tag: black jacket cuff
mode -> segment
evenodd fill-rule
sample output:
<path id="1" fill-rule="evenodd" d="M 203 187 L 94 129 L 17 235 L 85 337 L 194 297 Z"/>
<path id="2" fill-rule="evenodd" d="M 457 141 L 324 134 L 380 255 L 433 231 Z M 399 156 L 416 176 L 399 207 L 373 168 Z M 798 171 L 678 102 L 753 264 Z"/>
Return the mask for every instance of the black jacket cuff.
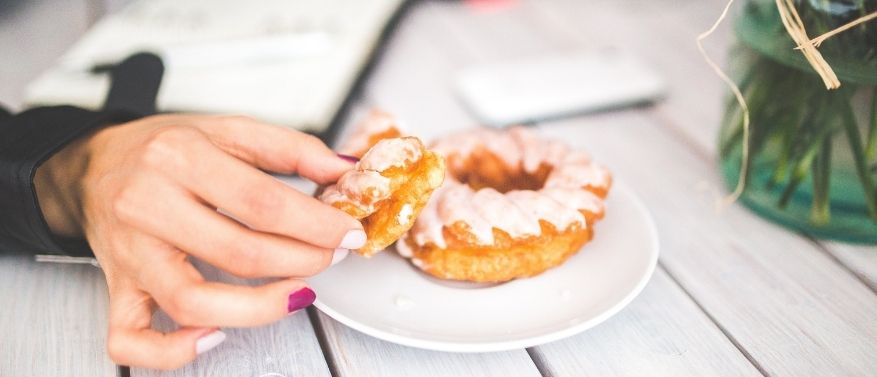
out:
<path id="1" fill-rule="evenodd" d="M 91 111 L 70 106 L 39 107 L 7 118 L 0 117 L 0 253 L 11 251 L 78 256 L 94 256 L 86 241 L 82 239 L 65 239 L 54 236 L 49 229 L 39 205 L 34 186 L 34 176 L 38 167 L 70 142 L 92 130 L 109 124 L 126 122 L 140 117 L 137 113 L 122 111 Z"/>

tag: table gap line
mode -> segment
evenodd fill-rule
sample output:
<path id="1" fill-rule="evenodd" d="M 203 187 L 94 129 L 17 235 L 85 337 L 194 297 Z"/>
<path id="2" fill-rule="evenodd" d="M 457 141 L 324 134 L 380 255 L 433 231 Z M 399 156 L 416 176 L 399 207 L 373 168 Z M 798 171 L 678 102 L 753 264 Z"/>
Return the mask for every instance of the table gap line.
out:
<path id="1" fill-rule="evenodd" d="M 658 268 L 665 272 L 669 278 L 700 310 L 748 361 L 765 377 L 772 377 L 763 367 L 758 360 L 753 357 L 737 339 L 711 314 L 681 282 L 672 271 L 660 259 L 658 262 Z"/>
<path id="2" fill-rule="evenodd" d="M 335 362 L 334 352 L 333 354 L 326 331 L 318 317 L 318 310 L 313 306 L 311 306 L 306 309 L 308 317 L 318 341 L 318 343 L 325 359 L 331 376 L 336 377 L 342 376 Z"/>
<path id="3" fill-rule="evenodd" d="M 802 232 L 802 236 L 809 240 L 816 248 L 818 250 L 824 254 L 831 260 L 843 269 L 847 271 L 874 293 L 877 294 L 877 286 L 873 283 L 865 276 L 847 264 L 841 259 L 837 257 L 830 249 L 819 240 L 808 234 Z"/>
<path id="4" fill-rule="evenodd" d="M 528 355 L 531 359 L 540 374 L 544 377 L 552 377 L 554 376 L 548 368 L 543 358 L 534 347 L 530 347 L 525 349 Z"/>

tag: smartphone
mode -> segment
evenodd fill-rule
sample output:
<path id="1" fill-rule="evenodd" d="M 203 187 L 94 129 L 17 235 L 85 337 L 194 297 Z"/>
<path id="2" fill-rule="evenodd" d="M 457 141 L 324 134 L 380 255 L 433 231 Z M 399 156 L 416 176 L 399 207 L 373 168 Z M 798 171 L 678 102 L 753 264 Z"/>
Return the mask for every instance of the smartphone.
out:
<path id="1" fill-rule="evenodd" d="M 656 101 L 664 95 L 666 89 L 662 77 L 647 64 L 634 55 L 614 50 L 602 50 L 540 57 L 503 62 L 491 63 L 469 67 L 458 73 L 455 79 L 455 89 L 460 98 L 482 123 L 495 126 L 503 126 L 526 123 L 584 113 L 641 104 Z"/>

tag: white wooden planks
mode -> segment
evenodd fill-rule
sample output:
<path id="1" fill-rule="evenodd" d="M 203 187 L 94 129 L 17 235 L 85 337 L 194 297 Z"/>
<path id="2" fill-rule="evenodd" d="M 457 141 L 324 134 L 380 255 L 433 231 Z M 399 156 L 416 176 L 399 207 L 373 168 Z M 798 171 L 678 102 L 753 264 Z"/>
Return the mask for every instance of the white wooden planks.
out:
<path id="1" fill-rule="evenodd" d="M 570 1 L 552 2 L 538 2 L 539 6 L 533 6 L 533 18 L 542 20 L 543 28 L 553 28 L 567 32 L 565 38 L 573 39 L 581 48 L 609 47 L 631 52 L 643 58 L 665 77 L 670 94 L 656 106 L 655 110 L 669 126 L 680 130 L 712 154 L 715 148 L 716 137 L 726 88 L 696 50 L 695 37 L 712 25 L 726 3 L 720 0 L 704 1 L 613 1 L 599 0 L 585 2 Z M 730 41 L 733 16 L 729 16 L 720 27 L 704 44 L 712 59 L 724 66 Z"/>
<path id="2" fill-rule="evenodd" d="M 619 113 L 553 123 L 540 127 L 548 133 L 587 148 L 598 144 L 599 160 L 620 166 L 618 175 L 634 186 L 645 188 L 644 198 L 659 215 L 662 238 L 669 238 L 665 243 L 665 263 L 719 323 L 767 371 L 781 375 L 799 375 L 811 372 L 859 374 L 873 366 L 866 356 L 876 350 L 867 343 L 875 336 L 875 327 L 867 319 L 877 309 L 871 293 L 805 239 L 770 224 L 736 206 L 720 216 L 713 211 L 720 187 L 713 164 L 691 150 L 692 145 L 677 142 L 677 129 L 663 129 L 645 117 Z M 445 101 L 452 94 L 448 85 L 455 69 L 472 62 L 545 52 L 544 45 L 585 47 L 590 38 L 625 47 L 625 36 L 645 34 L 650 44 L 669 43 L 651 48 L 652 53 L 663 52 L 658 62 L 673 62 L 678 45 L 688 40 L 678 35 L 666 41 L 660 28 L 637 29 L 618 38 L 611 24 L 617 17 L 647 17 L 652 11 L 628 6 L 612 8 L 614 3 L 603 2 L 604 8 L 588 7 L 591 19 L 576 12 L 569 28 L 556 28 L 555 18 L 544 18 L 546 23 L 519 23 L 518 29 L 510 28 L 495 14 L 471 14 L 451 5 L 430 3 L 421 11 L 422 17 L 407 20 L 421 29 L 416 32 L 432 35 L 427 43 L 415 43 L 418 38 L 412 36 L 390 53 L 400 61 L 396 71 L 382 71 L 370 85 L 370 98 L 376 103 L 392 103 L 390 110 L 418 108 L 423 109 L 404 118 L 415 125 L 414 131 L 435 135 L 460 126 L 442 122 L 448 119 L 461 120 L 468 118 L 459 105 Z M 665 64 L 676 75 L 689 72 L 689 81 L 710 72 Z M 576 371 L 576 359 L 547 357 L 543 360 L 550 371 L 552 361 L 560 371 L 567 362 Z M 563 34 L 585 24 L 596 25 L 587 38 Z M 701 103 L 710 99 L 700 91 L 687 96 L 704 96 L 692 112 L 718 117 Z M 850 297 L 829 300 L 825 290 L 840 290 Z M 565 6 L 585 8 L 595 3 L 564 3 L 555 13 L 562 13 Z M 540 14 L 535 1 L 523 4 L 527 13 Z M 521 17 L 514 9 L 502 11 L 504 17 Z M 865 302 L 865 306 L 849 308 L 847 302 Z M 789 301 L 806 303 L 803 308 L 788 306 Z M 643 20 L 622 21 L 635 24 Z M 825 351 L 825 343 L 833 347 Z M 717 93 L 715 109 L 720 99 Z"/>
<path id="3" fill-rule="evenodd" d="M 672 135 L 700 155 L 713 155 L 715 150 L 714 140 L 725 89 L 703 62 L 694 47 L 693 38 L 713 21 L 721 6 L 721 2 L 687 2 L 683 3 L 655 2 L 631 9 L 628 2 L 584 2 L 570 3 L 540 2 L 542 11 L 560 24 L 582 36 L 598 36 L 599 40 L 635 49 L 647 57 L 668 76 L 671 87 L 670 97 L 649 114 Z M 765 349 L 761 351 L 776 357 L 777 370 L 782 372 L 805 371 L 804 366 L 797 370 L 793 360 L 799 360 L 801 365 L 823 365 L 815 370 L 830 373 L 858 373 L 863 371 L 855 358 L 875 355 L 872 347 L 858 348 L 873 338 L 873 326 L 862 320 L 867 316 L 859 312 L 856 318 L 863 322 L 849 327 L 846 335 L 832 334 L 827 321 L 843 310 L 842 298 L 831 299 L 821 298 L 828 307 L 819 307 L 811 313 L 788 313 L 793 318 L 811 317 L 800 321 L 798 332 L 804 337 L 798 346 L 811 349 L 814 359 L 802 360 L 799 353 L 791 351 L 789 360 L 781 360 L 775 350 Z M 834 280 L 844 275 L 805 245 L 775 244 L 771 242 L 755 246 L 775 252 L 785 249 L 808 250 L 804 255 L 779 253 L 763 272 L 770 274 L 772 268 L 782 272 L 792 272 L 799 268 L 790 264 L 802 263 L 825 279 Z M 840 261 L 869 281 L 873 290 L 874 273 L 877 269 L 877 258 L 873 257 L 874 247 L 862 246 L 856 247 L 827 242 L 826 247 Z M 723 62 L 730 37 L 730 21 L 726 23 L 708 43 L 708 49 L 717 61 Z M 800 303 L 794 296 L 801 293 L 812 298 L 831 294 L 822 290 L 825 286 L 809 283 L 799 289 L 788 289 L 790 302 Z M 836 281 L 833 290 L 857 292 L 858 299 L 873 305 L 874 297 L 866 294 L 854 283 L 845 278 Z M 790 281 L 774 281 L 769 286 L 780 291 L 783 283 L 792 285 L 814 279 L 805 272 L 791 273 Z M 751 235 L 741 234 L 741 239 L 757 239 L 759 234 L 766 238 L 772 233 L 783 233 L 784 238 L 789 238 L 788 231 L 772 225 Z M 830 344 L 843 348 L 855 345 L 847 358 L 842 350 L 833 357 L 829 352 L 819 355 L 817 350 Z M 698 185 L 719 196 L 721 185 L 715 182 Z M 716 291 L 703 289 L 704 298 L 715 298 L 721 295 Z M 745 317 L 757 328 L 761 317 Z M 863 324 L 868 330 L 863 334 L 855 335 Z M 851 369 L 829 367 L 834 363 L 842 364 Z M 830 339 L 821 339 L 813 332 L 822 332 Z M 681 279 L 686 287 L 691 283 L 696 287 L 701 284 Z M 851 343 L 844 341 L 845 336 L 859 338 Z M 755 306 L 758 301 L 753 299 L 748 305 Z M 766 370 L 772 371 L 771 365 L 765 365 Z M 711 307 L 702 302 L 709 312 Z M 736 332 L 729 328 L 733 337 Z"/>
<path id="4" fill-rule="evenodd" d="M 737 206 L 716 215 L 713 205 L 721 190 L 711 156 L 723 88 L 693 53 L 693 34 L 710 23 L 721 2 L 561 1 L 521 1 L 522 8 L 477 14 L 465 12 L 458 3 L 429 2 L 416 8 L 404 22 L 367 88 L 365 102 L 382 106 L 399 115 L 427 139 L 474 123 L 450 92 L 452 73 L 470 63 L 600 45 L 636 49 L 670 78 L 672 96 L 643 115 L 618 113 L 545 124 L 542 132 L 566 139 L 593 151 L 597 158 L 610 164 L 620 178 L 638 190 L 658 218 L 665 253 L 662 263 L 745 353 L 769 375 L 867 375 L 876 368 L 875 296 L 866 287 L 808 241 L 764 221 Z M 642 296 L 616 318 L 580 336 L 531 350 L 543 371 L 558 376 L 613 375 L 754 375 L 757 371 L 661 270 Z M 88 318 L 40 312 L 36 309 L 74 296 L 51 293 L 71 292 L 93 294 L 93 304 L 105 296 L 101 275 L 84 266 L 43 267 L 24 260 L 9 262 L 0 257 L 0 286 L 19 292 L 0 291 L 0 304 L 16 309 L 0 311 L 0 375 L 18 375 L 32 367 L 41 375 L 95 375 L 116 373 L 103 353 L 105 302 L 88 306 Z M 336 376 L 382 375 L 540 375 L 524 352 L 480 355 L 461 355 L 423 351 L 386 343 L 360 334 L 319 314 Z M 185 369 L 166 375 L 325 375 L 329 372 L 306 317 L 298 314 L 278 324 L 260 329 L 228 330 L 230 340 Z M 877 261 L 872 247 L 825 243 L 834 256 L 874 286 Z M 67 340 L 31 340 L 49 331 L 57 338 L 74 339 L 78 353 L 69 352 Z M 37 317 L 29 330 L 15 328 L 19 316 Z M 711 49 L 721 61 L 727 29 Z M 0 87 L 0 101 L 15 104 L 16 98 Z M 0 79 L 6 83 L 8 66 L 0 55 Z M 23 364 L 18 360 L 39 355 L 41 364 Z M 162 375 L 153 371 L 132 370 L 133 376 Z M 96 338 L 76 338 L 87 327 Z M 11 353 L 6 350 L 10 338 L 19 349 Z"/>
<path id="5" fill-rule="evenodd" d="M 541 11 L 581 35 L 593 36 L 611 23 L 617 24 L 613 33 L 603 34 L 601 40 L 633 48 L 654 63 L 666 75 L 671 85 L 671 93 L 666 100 L 649 113 L 661 125 L 705 155 L 716 156 L 716 136 L 723 103 L 728 91 L 695 49 L 694 38 L 712 23 L 723 5 L 723 1 L 687 2 L 679 6 L 669 6 L 668 2 L 659 1 L 645 7 L 647 12 L 632 11 L 622 3 L 614 2 L 601 3 L 599 8 L 618 14 L 627 11 L 627 16 L 608 19 L 595 16 L 594 8 L 584 3 L 566 4 L 558 8 L 554 2 L 541 3 Z M 877 259 L 874 255 L 877 246 L 854 246 L 836 242 L 822 242 L 827 250 L 850 269 L 863 276 L 872 288 L 876 286 L 874 277 L 877 272 Z M 730 16 L 706 43 L 706 47 L 713 59 L 724 67 L 733 38 L 730 30 L 734 20 Z"/>
<path id="6" fill-rule="evenodd" d="M 419 376 L 442 377 L 497 377 L 542 376 L 525 350 L 502 352 L 473 354 L 453 353 L 423 350 L 386 342 L 358 332 L 333 320 L 324 314 L 319 312 L 318 317 L 324 331 L 328 348 L 326 356 L 331 358 L 335 374 L 339 376 L 376 377 L 397 377 Z"/>
<path id="7" fill-rule="evenodd" d="M 720 212 L 716 210 L 717 200 L 722 197 L 721 184 L 712 161 L 703 159 L 686 145 L 678 142 L 647 117 L 629 111 L 545 124 L 539 127 L 546 134 L 569 141 L 577 146 L 593 152 L 597 161 L 603 161 L 616 173 L 616 177 L 636 189 L 655 216 L 661 237 L 663 265 L 711 317 L 754 359 L 755 363 L 772 376 L 830 375 L 866 375 L 877 369 L 877 320 L 877 299 L 871 290 L 806 239 L 758 217 L 738 204 Z"/>
<path id="8" fill-rule="evenodd" d="M 710 320 L 668 276 L 659 266 L 648 286 L 630 306 L 605 323 L 574 337 L 533 348 L 529 351 L 545 375 L 557 377 L 602 376 L 761 376 L 760 372 L 747 360 Z"/>
<path id="9" fill-rule="evenodd" d="M 451 88 L 454 73 L 467 64 L 488 60 L 530 56 L 570 47 L 568 40 L 546 38 L 544 30 L 534 33 L 531 19 L 526 12 L 511 10 L 494 13 L 472 13 L 456 4 L 429 2 L 414 10 L 392 42 L 387 55 L 366 90 L 368 102 L 382 106 L 400 115 L 408 130 L 426 138 L 434 137 L 455 129 L 470 127 L 476 123 L 454 98 Z M 628 314 L 625 310 L 615 321 L 590 331 L 623 331 L 628 328 L 641 330 L 626 333 L 630 337 L 610 339 L 611 345 L 596 341 L 587 334 L 530 351 L 538 360 L 543 372 L 558 376 L 599 375 L 639 375 L 646 370 L 663 371 L 677 375 L 759 375 L 757 371 L 692 302 L 660 272 L 659 288 L 649 288 L 645 294 L 657 294 L 660 298 L 640 298 L 655 305 L 663 305 L 675 311 L 662 317 L 664 328 L 651 328 L 657 321 L 647 313 Z M 429 362 L 437 353 L 414 350 L 371 339 L 321 315 L 330 348 L 348 350 L 340 357 L 335 350 L 332 357 L 338 364 L 337 373 L 341 375 L 358 375 L 374 361 L 363 360 L 359 353 L 360 343 L 374 344 L 369 348 L 373 354 L 389 348 L 403 352 L 414 352 L 411 363 Z M 665 347 L 697 348 L 696 352 L 684 352 L 684 356 L 663 356 Z M 663 351 L 657 350 L 649 357 L 641 354 L 656 344 L 656 337 L 664 337 Z M 347 357 L 356 367 L 346 367 L 344 361 Z M 397 374 L 399 370 L 381 370 L 381 373 Z M 681 323 L 670 323 L 677 318 Z M 455 362 L 464 365 L 462 359 Z"/>
<path id="10" fill-rule="evenodd" d="M 400 24 L 389 43 L 383 57 L 365 86 L 363 102 L 371 106 L 378 106 L 394 113 L 402 122 L 403 129 L 417 131 L 419 137 L 427 140 L 454 130 L 472 125 L 472 118 L 464 111 L 451 93 L 453 73 L 464 64 L 456 50 L 445 48 L 448 42 L 454 42 L 445 35 L 451 31 L 438 19 L 446 8 L 456 9 L 460 4 L 438 4 L 434 2 L 421 2 L 410 10 L 407 16 Z"/>
<path id="11" fill-rule="evenodd" d="M 68 265 L 37 263 L 29 256 L 0 255 L 0 348 L 0 376 L 117 376 L 117 368 L 108 358 L 105 351 L 105 342 L 108 301 L 104 277 L 100 270 L 90 265 Z"/>

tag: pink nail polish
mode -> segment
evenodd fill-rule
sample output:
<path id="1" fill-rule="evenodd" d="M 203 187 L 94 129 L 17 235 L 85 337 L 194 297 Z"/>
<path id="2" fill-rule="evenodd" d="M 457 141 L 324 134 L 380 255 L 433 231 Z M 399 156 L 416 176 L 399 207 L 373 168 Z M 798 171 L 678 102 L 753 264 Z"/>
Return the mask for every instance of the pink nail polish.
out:
<path id="1" fill-rule="evenodd" d="M 311 305 L 315 300 L 316 296 L 314 291 L 307 287 L 304 287 L 292 293 L 288 297 L 288 304 L 287 308 L 289 313 L 305 308 Z"/>
<path id="2" fill-rule="evenodd" d="M 349 255 L 349 250 L 347 249 L 340 248 L 336 248 L 333 253 L 333 256 L 330 265 L 334 265 L 340 262 L 344 259 Z"/>
<path id="3" fill-rule="evenodd" d="M 363 229 L 353 229 L 346 233 L 338 247 L 338 248 L 349 249 L 358 249 L 364 246 L 367 241 L 367 236 Z"/>
<path id="4" fill-rule="evenodd" d="M 337 154 L 338 157 L 342 159 L 351 163 L 357 163 L 360 159 L 356 157 L 348 155 L 342 154 Z"/>
<path id="5" fill-rule="evenodd" d="M 214 348 L 224 341 L 227 337 L 225 333 L 218 330 L 216 330 L 203 336 L 197 340 L 196 345 L 196 354 L 202 354 Z"/>

